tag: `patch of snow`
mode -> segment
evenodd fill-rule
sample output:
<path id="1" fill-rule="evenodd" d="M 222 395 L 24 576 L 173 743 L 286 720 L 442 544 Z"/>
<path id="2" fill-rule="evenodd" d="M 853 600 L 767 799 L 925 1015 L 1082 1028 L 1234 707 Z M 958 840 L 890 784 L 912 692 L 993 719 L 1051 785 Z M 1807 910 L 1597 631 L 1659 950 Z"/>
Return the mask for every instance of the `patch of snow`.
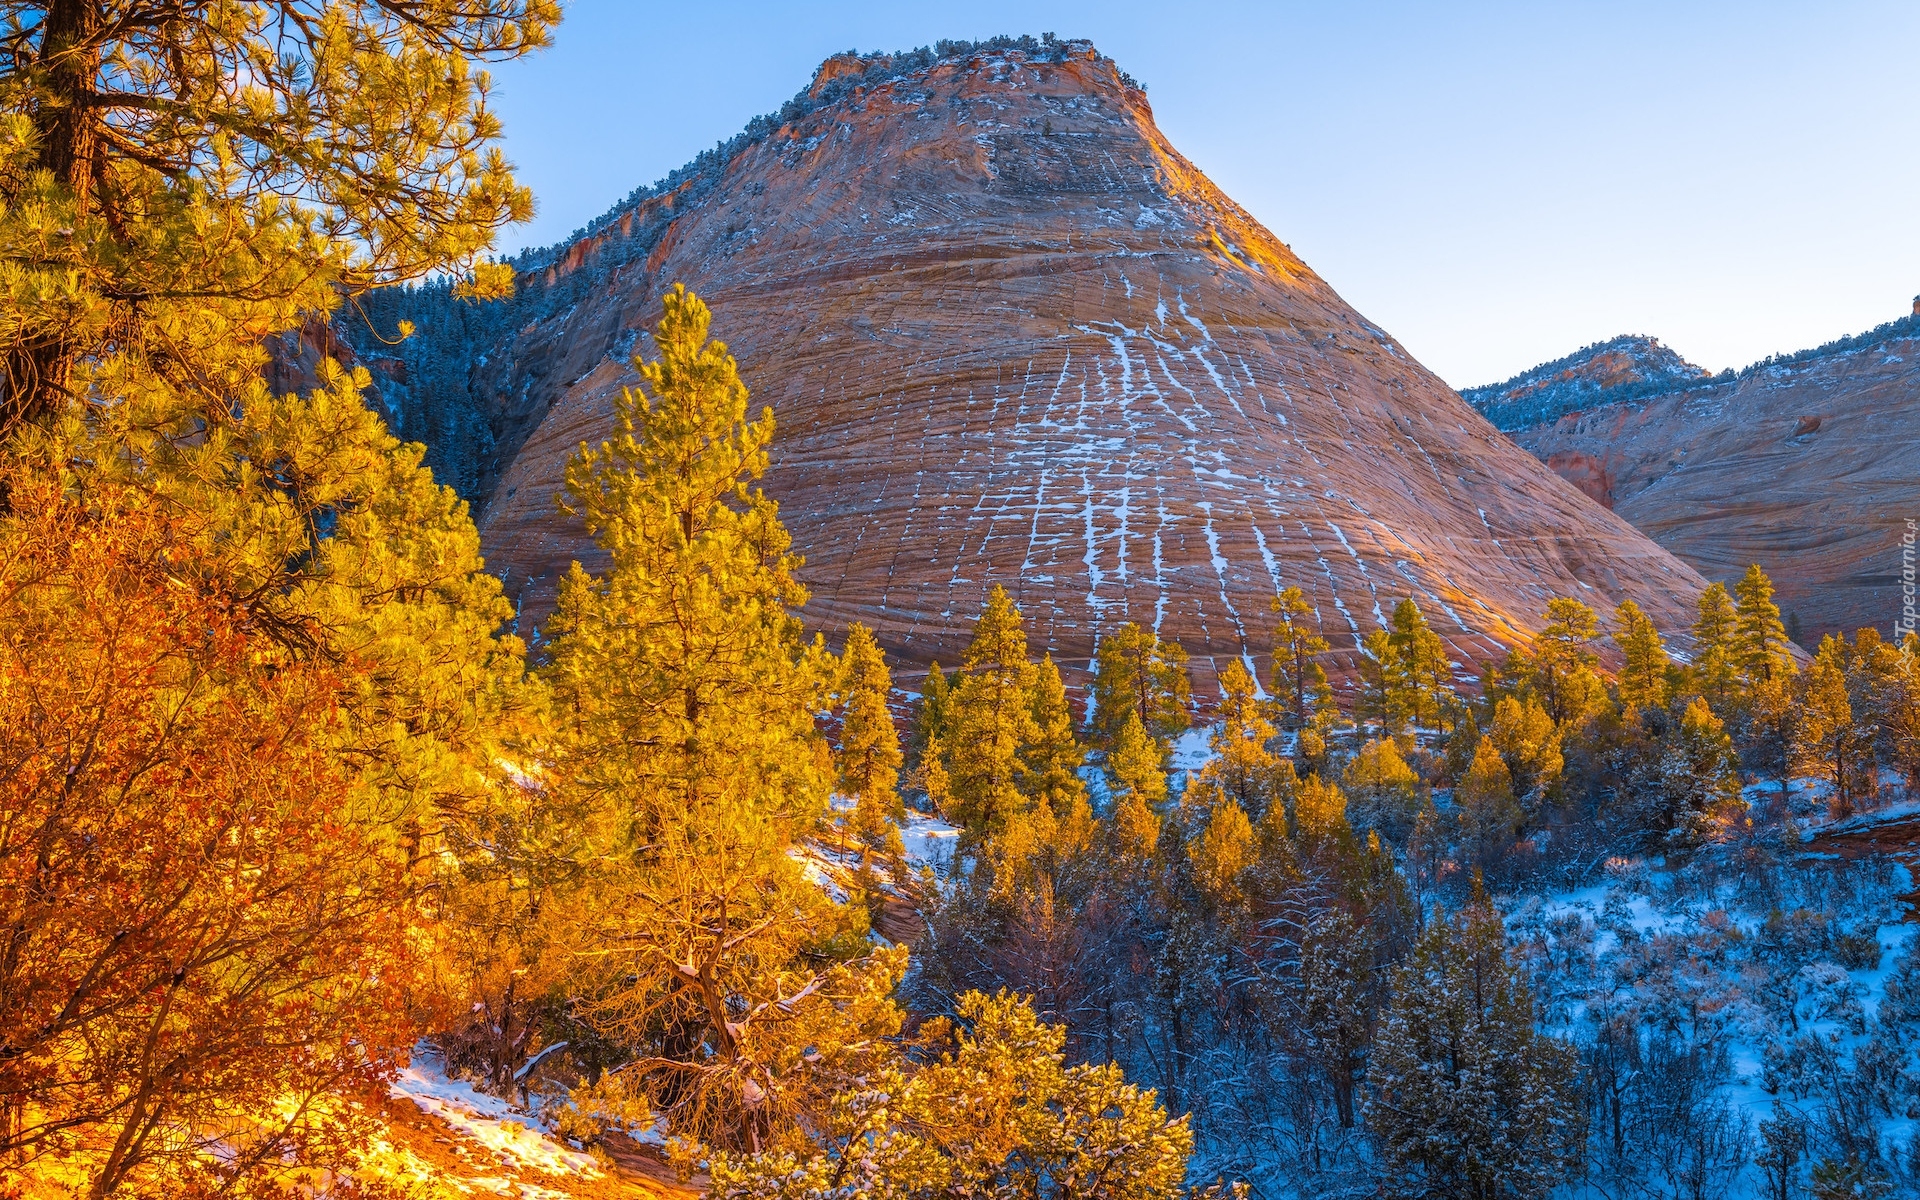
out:
<path id="1" fill-rule="evenodd" d="M 393 1096 L 410 1100 L 427 1114 L 437 1117 L 460 1135 L 483 1146 L 506 1164 L 554 1175 L 576 1175 L 590 1180 L 604 1174 L 592 1157 L 563 1145 L 536 1119 L 505 1101 L 478 1091 L 469 1084 L 448 1078 L 440 1054 L 424 1042 L 415 1047 L 410 1063 L 389 1086 Z"/>

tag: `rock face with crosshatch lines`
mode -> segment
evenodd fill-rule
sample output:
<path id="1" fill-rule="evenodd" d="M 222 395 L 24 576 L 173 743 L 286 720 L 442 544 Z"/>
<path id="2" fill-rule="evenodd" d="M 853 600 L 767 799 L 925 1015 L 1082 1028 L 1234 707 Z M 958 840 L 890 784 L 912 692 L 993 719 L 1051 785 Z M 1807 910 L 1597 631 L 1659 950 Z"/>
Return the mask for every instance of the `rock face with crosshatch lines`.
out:
<path id="1" fill-rule="evenodd" d="M 701 187 L 649 197 L 554 255 L 528 286 L 576 288 L 578 301 L 518 332 L 492 354 L 529 431 L 494 489 L 482 523 L 489 560 L 523 602 L 523 626 L 543 615 L 570 560 L 599 563 L 587 537 L 553 508 L 567 456 L 608 431 L 614 398 L 635 379 L 627 356 L 647 353 L 662 291 L 681 280 L 710 303 L 758 403 L 772 405 L 780 428 L 765 484 L 806 557 L 807 623 L 835 640 L 848 622 L 865 621 L 902 666 L 956 660 L 989 588 L 1003 583 L 1027 615 L 1035 652 L 1047 647 L 1070 673 L 1084 668 L 1101 632 L 1134 620 L 1180 640 L 1195 657 L 1200 695 L 1229 658 L 1252 656 L 1264 677 L 1274 591 L 1298 584 L 1316 605 L 1338 674 L 1351 669 L 1359 639 L 1411 594 L 1467 671 L 1528 638 L 1550 596 L 1575 595 L 1604 611 L 1632 597 L 1669 633 L 1688 624 L 1701 578 L 1501 435 L 1187 161 L 1155 127 L 1145 95 L 1083 42 L 1058 61 L 1014 52 L 960 56 L 863 87 L 743 148 Z"/>

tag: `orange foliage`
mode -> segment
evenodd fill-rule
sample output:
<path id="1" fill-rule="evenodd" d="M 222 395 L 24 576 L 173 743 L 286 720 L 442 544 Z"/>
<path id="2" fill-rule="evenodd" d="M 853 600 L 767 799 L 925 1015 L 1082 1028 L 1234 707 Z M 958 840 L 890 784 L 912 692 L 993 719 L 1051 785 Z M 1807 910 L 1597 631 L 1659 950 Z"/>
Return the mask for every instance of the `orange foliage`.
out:
<path id="1" fill-rule="evenodd" d="M 18 474 L 0 521 L 0 1176 L 33 1193 L 273 1195 L 326 1178 L 290 1166 L 325 1166 L 353 1140 L 362 1102 L 381 1096 L 388 1066 L 416 1036 L 404 997 L 416 966 L 405 855 L 351 818 L 353 792 L 336 756 L 319 744 L 349 665 L 293 660 L 250 626 L 248 607 L 196 572 L 182 518 L 135 494 L 96 485 L 80 496 Z"/>

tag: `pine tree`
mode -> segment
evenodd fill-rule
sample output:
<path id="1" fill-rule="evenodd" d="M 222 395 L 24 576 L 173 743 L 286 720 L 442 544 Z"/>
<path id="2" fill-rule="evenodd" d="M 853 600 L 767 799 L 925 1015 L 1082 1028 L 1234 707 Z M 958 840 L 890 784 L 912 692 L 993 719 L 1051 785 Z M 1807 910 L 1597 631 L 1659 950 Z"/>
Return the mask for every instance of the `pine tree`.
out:
<path id="1" fill-rule="evenodd" d="M 348 0 L 320 12 L 294 0 L 261 0 L 217 6 L 66 0 L 53 5 L 7 5 L 15 64 L 0 85 L 13 125 L 0 194 L 5 203 L 0 240 L 13 248 L 0 402 L 0 432 L 59 413 L 92 392 L 102 356 L 125 353 L 144 371 L 191 391 L 219 373 L 206 367 L 252 355 L 261 336 L 297 325 L 299 312 L 331 309 L 336 286 L 352 294 L 382 283 L 477 266 L 481 290 L 498 290 L 512 273 L 477 262 L 499 228 L 531 215 L 531 199 L 492 144 L 500 136 L 480 62 L 515 58 L 545 45 L 561 11 L 553 0 L 506 0 L 409 6 L 404 18 L 376 0 Z M 164 353 L 138 353 L 150 337 Z"/>
<path id="2" fill-rule="evenodd" d="M 1205 821 L 1187 847 L 1197 883 L 1203 892 L 1222 908 L 1236 906 L 1244 900 L 1240 877 L 1256 861 L 1257 845 L 1252 825 L 1245 811 L 1229 798 L 1222 797 L 1206 815 Z"/>
<path id="3" fill-rule="evenodd" d="M 856 622 L 849 631 L 840 666 L 841 734 L 834 760 L 840 792 L 856 800 L 850 823 L 855 835 L 875 848 L 886 849 L 899 838 L 891 823 L 906 816 L 896 787 L 902 759 L 898 737 L 889 706 L 892 680 L 882 653 L 867 626 Z"/>
<path id="4" fill-rule="evenodd" d="M 1281 710 L 1281 726 L 1294 733 L 1313 728 L 1321 723 L 1316 719 L 1331 698 L 1326 674 L 1316 657 L 1330 650 L 1327 641 L 1317 631 L 1317 615 L 1298 586 L 1290 586 L 1274 597 L 1269 607 L 1279 618 L 1273 649 L 1273 678 L 1271 690 Z M 1315 628 L 1309 628 L 1308 620 L 1312 618 Z"/>
<path id="5" fill-rule="evenodd" d="M 1535 1031 L 1532 999 L 1522 976 L 1507 959 L 1503 925 L 1482 892 L 1455 918 L 1433 922 L 1394 977 L 1392 1003 L 1380 1023 L 1367 1075 L 1376 1092 L 1368 1108 L 1368 1123 L 1382 1144 L 1387 1194 L 1406 1197 L 1452 1196 L 1476 1200 L 1531 1200 L 1544 1197 L 1573 1174 L 1584 1140 L 1582 1111 L 1575 1094 L 1576 1055 L 1571 1047 Z"/>
<path id="6" fill-rule="evenodd" d="M 952 741 L 945 747 L 951 802 L 947 817 L 977 838 L 998 831 L 1010 814 L 1025 805 L 1019 786 L 1019 755 L 1037 736 L 1031 711 L 1035 669 L 1028 660 L 1026 638 L 1020 614 L 1002 587 L 995 586 L 977 623 L 949 701 Z"/>
<path id="7" fill-rule="evenodd" d="M 1732 647 L 1735 664 L 1749 688 L 1778 674 L 1791 675 L 1794 671 L 1789 642 L 1778 607 L 1773 601 L 1773 585 L 1758 564 L 1753 564 L 1736 587 L 1737 615 L 1732 635 Z"/>
<path id="8" fill-rule="evenodd" d="M 1521 701 L 1508 696 L 1497 703 L 1488 735 L 1509 770 L 1512 790 L 1517 797 L 1537 799 L 1557 782 L 1564 767 L 1561 735 L 1547 711 L 1530 696 Z"/>
<path id="9" fill-rule="evenodd" d="M 1578 600 L 1562 597 L 1548 601 L 1545 625 L 1537 641 L 1533 658 L 1532 689 L 1557 728 L 1566 728 L 1583 720 L 1604 696 L 1604 688 L 1592 669 L 1598 660 L 1590 645 L 1598 633 L 1598 620 L 1592 609 Z"/>
<path id="10" fill-rule="evenodd" d="M 1101 639 L 1093 684 L 1092 732 L 1099 745 L 1109 748 L 1124 723 L 1127 710 L 1136 712 L 1144 728 L 1165 746 L 1189 726 L 1190 683 L 1187 672 L 1187 653 L 1175 642 L 1159 638 L 1154 632 L 1129 621 Z"/>
<path id="11" fill-rule="evenodd" d="M 1221 726 L 1210 742 L 1216 756 L 1205 770 L 1243 810 L 1257 820 L 1271 805 L 1279 785 L 1281 762 L 1267 747 L 1277 732 L 1265 716 L 1265 706 L 1256 698 L 1252 673 L 1238 660 L 1233 660 L 1220 672 L 1219 681 L 1223 695 L 1220 708 Z"/>
<path id="12" fill-rule="evenodd" d="M 1348 764 L 1342 780 L 1345 793 L 1350 799 L 1355 825 L 1362 830 L 1379 829 L 1395 844 L 1404 842 L 1423 801 L 1417 775 L 1401 756 L 1392 739 L 1370 739 Z"/>
<path id="13" fill-rule="evenodd" d="M 1455 806 L 1459 813 L 1462 836 L 1475 863 L 1483 867 L 1497 863 L 1506 853 L 1520 827 L 1522 813 L 1513 793 L 1510 773 L 1490 735 L 1481 739 L 1468 771 L 1455 790 Z"/>
<path id="14" fill-rule="evenodd" d="M 1834 635 L 1825 637 L 1814 662 L 1803 678 L 1795 722 L 1792 755 L 1795 770 L 1830 781 L 1833 787 L 1832 809 L 1834 817 L 1843 819 L 1852 815 L 1866 782 L 1860 769 L 1861 749 L 1846 681 L 1844 644 Z"/>
<path id="15" fill-rule="evenodd" d="M 1685 840 L 1696 843 L 1718 839 L 1729 833 L 1746 815 L 1732 742 L 1723 724 L 1703 698 L 1695 697 L 1662 748 L 1661 777 L 1670 828 L 1678 831 Z"/>
<path id="16" fill-rule="evenodd" d="M 1403 673 L 1397 649 L 1388 630 L 1371 630 L 1364 640 L 1358 666 L 1360 685 L 1355 701 L 1355 721 L 1362 726 L 1371 721 L 1378 737 L 1397 737 L 1403 733 L 1411 716 L 1411 706 L 1401 681 Z"/>
<path id="17" fill-rule="evenodd" d="M 1427 623 L 1416 602 L 1409 596 L 1395 607 L 1390 638 L 1395 652 L 1392 660 L 1396 682 L 1405 694 L 1404 703 L 1413 724 L 1425 728 L 1440 728 L 1450 709 L 1447 701 L 1452 695 L 1452 665 L 1447 657 L 1445 643 Z"/>
<path id="18" fill-rule="evenodd" d="M 915 774 L 923 774 L 928 768 L 928 745 L 937 740 L 943 745 L 951 740 L 950 693 L 948 680 L 936 659 L 930 665 L 922 687 L 921 696 L 914 702 L 907 751 L 907 762 Z"/>
<path id="19" fill-rule="evenodd" d="M 765 470 L 774 427 L 770 409 L 748 420 L 748 392 L 724 343 L 708 341 L 711 314 L 680 286 L 666 295 L 654 342 L 661 357 L 638 365 L 642 383 L 616 403 L 613 437 L 596 448 L 582 447 L 567 468 L 567 502 L 608 555 L 608 573 L 593 577 L 576 565 L 561 583 L 547 671 L 564 746 L 554 790 L 590 798 L 592 816 L 579 828 L 601 865 L 571 913 L 587 953 L 578 954 L 577 1017 L 636 1064 L 626 1075 L 684 1135 L 730 1147 L 759 1146 L 804 1102 L 809 1075 L 776 1066 L 792 1049 L 782 1032 L 785 997 L 819 994 L 828 981 L 811 952 L 848 918 L 804 879 L 786 851 L 794 834 L 811 830 L 825 812 L 833 765 L 814 718 L 824 707 L 832 663 L 820 643 L 806 644 L 789 609 L 806 601 L 775 505 L 751 484 Z"/>
<path id="20" fill-rule="evenodd" d="M 1148 809 L 1157 809 L 1167 798 L 1167 781 L 1163 755 L 1159 747 L 1140 724 L 1138 714 L 1130 712 L 1113 749 L 1106 757 L 1106 770 L 1117 811 L 1122 804 L 1136 802 Z"/>
<path id="21" fill-rule="evenodd" d="M 1664 710 L 1669 698 L 1668 673 L 1670 662 L 1661 637 L 1651 621 L 1633 601 L 1625 600 L 1615 610 L 1616 632 L 1613 636 L 1623 651 L 1624 661 L 1618 677 L 1618 695 L 1622 710 L 1630 718 L 1644 709 Z"/>
<path id="22" fill-rule="evenodd" d="M 1737 648 L 1734 640 L 1738 615 L 1731 596 L 1723 584 L 1715 582 L 1702 591 L 1697 603 L 1697 618 L 1692 630 L 1694 645 L 1689 685 L 1708 700 L 1717 713 L 1727 714 L 1736 697 Z"/>
<path id="23" fill-rule="evenodd" d="M 1066 818 L 1071 810 L 1086 805 L 1086 787 L 1079 774 L 1086 756 L 1074 733 L 1074 724 L 1059 671 L 1048 653 L 1035 671 L 1032 698 L 1033 738 L 1020 751 L 1018 773 L 1021 790 L 1036 803 L 1043 804 L 1058 817 Z"/>

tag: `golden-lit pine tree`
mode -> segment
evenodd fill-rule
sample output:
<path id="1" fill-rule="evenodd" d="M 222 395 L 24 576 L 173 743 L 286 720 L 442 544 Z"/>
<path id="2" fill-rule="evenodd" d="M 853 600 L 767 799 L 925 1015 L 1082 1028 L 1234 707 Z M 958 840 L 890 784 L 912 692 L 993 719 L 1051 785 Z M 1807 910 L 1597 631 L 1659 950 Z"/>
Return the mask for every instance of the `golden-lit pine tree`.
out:
<path id="1" fill-rule="evenodd" d="M 1605 699 L 1604 686 L 1593 669 L 1599 658 L 1590 646 L 1598 633 L 1598 618 L 1591 608 L 1577 599 L 1557 597 L 1550 600 L 1545 613 L 1545 625 L 1534 646 L 1531 679 L 1532 691 L 1557 727 L 1566 728 L 1581 721 Z"/>
<path id="2" fill-rule="evenodd" d="M 749 420 L 748 392 L 724 343 L 708 340 L 710 313 L 697 298 L 678 285 L 664 297 L 654 361 L 639 364 L 641 385 L 621 395 L 610 440 L 578 452 L 567 468 L 567 503 L 608 554 L 609 570 L 595 578 L 576 565 L 561 583 L 547 671 L 562 749 L 554 786 L 592 798 L 593 818 L 581 829 L 598 864 L 592 886 L 571 911 L 581 941 L 578 1013 L 597 1034 L 633 1056 L 621 1075 L 688 1137 L 722 1146 L 756 1148 L 813 1100 L 816 1086 L 807 1057 L 784 1039 L 794 1004 L 831 991 L 829 976 L 809 953 L 848 917 L 805 880 L 786 849 L 823 816 L 832 779 L 831 758 L 814 718 L 825 706 L 832 664 L 819 642 L 805 643 L 791 609 L 806 600 L 775 505 L 751 484 L 765 470 L 774 424 L 770 409 Z"/>
<path id="3" fill-rule="evenodd" d="M 1361 828 L 1381 830 L 1393 843 L 1402 843 L 1409 834 L 1423 801 L 1419 777 L 1401 755 L 1394 739 L 1370 739 L 1348 763 L 1342 781 L 1354 812 L 1354 823 Z"/>
<path id="4" fill-rule="evenodd" d="M 880 649 L 866 625 L 855 623 L 849 630 L 840 665 L 841 733 L 834 759 L 840 792 L 856 801 L 849 821 L 856 836 L 875 848 L 888 849 L 899 840 L 892 823 L 906 816 L 897 787 L 902 758 L 898 735 L 890 710 L 891 677 Z"/>
<path id="5" fill-rule="evenodd" d="M 1409 596 L 1398 603 L 1393 614 L 1390 638 L 1394 651 L 1391 661 L 1392 684 L 1402 698 L 1399 703 L 1413 724 L 1426 728 L 1440 728 L 1449 709 L 1448 700 L 1452 694 L 1452 666 L 1447 657 L 1445 643 L 1426 621 L 1416 602 Z"/>
<path id="6" fill-rule="evenodd" d="M 500 135 L 481 62 L 510 59 L 545 45 L 560 14 L 557 0 L 435 0 L 399 6 L 376 0 L 237 0 L 217 5 L 61 0 L 52 4 L 6 3 L 0 11 L 15 66 L 0 77 L 0 103 L 14 152 L 0 172 L 0 235 L 11 269 L 0 282 L 9 319 L 0 328 L 0 431 L 54 414 L 94 390 L 82 365 L 117 352 L 134 354 L 145 369 L 176 381 L 191 380 L 230 338 L 244 351 L 307 311 L 326 311 L 335 285 L 350 292 L 448 269 L 472 269 L 501 226 L 529 217 L 532 203 L 493 144 Z M 512 278 L 505 267 L 484 267 L 476 283 L 495 291 Z"/>
<path id="7" fill-rule="evenodd" d="M 1216 757 L 1204 768 L 1211 778 L 1216 779 L 1225 793 L 1254 819 L 1261 817 L 1275 800 L 1280 788 L 1281 760 L 1267 748 L 1277 731 L 1266 718 L 1265 707 L 1256 696 L 1253 675 L 1239 659 L 1233 659 L 1219 672 L 1222 699 L 1219 711 L 1221 725 L 1210 741 Z"/>
<path id="8" fill-rule="evenodd" d="M 1830 781 L 1834 787 L 1831 807 L 1836 818 L 1850 817 L 1870 782 L 1862 768 L 1863 750 L 1847 685 L 1844 642 L 1835 635 L 1827 635 L 1801 684 L 1792 732 L 1791 760 L 1795 770 Z"/>
<path id="9" fill-rule="evenodd" d="M 1733 653 L 1737 668 L 1749 688 L 1780 675 L 1791 676 L 1795 671 L 1790 645 L 1778 606 L 1773 601 L 1774 585 L 1757 563 L 1751 565 L 1736 587 L 1737 615 L 1732 635 Z"/>
<path id="10" fill-rule="evenodd" d="M 1624 659 L 1617 681 L 1619 704 L 1629 718 L 1640 711 L 1664 709 L 1670 697 L 1669 670 L 1671 663 L 1657 629 L 1635 602 L 1625 599 L 1615 610 L 1616 633 L 1612 635 L 1623 651 Z"/>
<path id="11" fill-rule="evenodd" d="M 1124 724 L 1126 710 L 1133 709 L 1151 735 L 1165 747 L 1190 725 L 1191 686 L 1187 671 L 1188 655 L 1177 642 L 1160 638 L 1154 631 L 1128 621 L 1101 639 L 1096 659 L 1091 726 L 1098 745 L 1110 746 Z"/>
<path id="12" fill-rule="evenodd" d="M 1564 765 L 1561 733 L 1543 706 L 1530 696 L 1523 700 L 1505 696 L 1497 703 L 1487 735 L 1498 750 L 1510 773 L 1510 783 L 1516 796 L 1524 798 L 1543 792 L 1557 782 Z"/>
<path id="13" fill-rule="evenodd" d="M 1326 674 L 1316 657 L 1330 650 L 1327 641 L 1317 632 L 1317 615 L 1299 587 L 1290 585 L 1271 600 L 1270 609 L 1280 618 L 1274 641 L 1271 691 L 1282 713 L 1281 726 L 1295 733 L 1320 726 L 1319 715 L 1332 701 Z"/>
<path id="14" fill-rule="evenodd" d="M 1087 805 L 1085 785 L 1079 774 L 1086 755 L 1074 732 L 1073 719 L 1061 676 L 1049 653 L 1035 669 L 1032 696 L 1033 737 L 1020 753 L 1018 767 L 1020 788 L 1035 804 L 1043 804 L 1058 817 L 1065 819 L 1074 809 Z"/>
<path id="15" fill-rule="evenodd" d="M 996 585 L 975 625 L 973 637 L 964 655 L 948 702 L 953 741 L 945 747 L 945 764 L 949 777 L 950 819 L 976 836 L 996 832 L 1009 815 L 1023 806 L 1026 798 L 1020 788 L 1020 751 L 1036 739 L 1032 697 L 1036 671 L 1028 656 L 1022 617 L 1003 588 Z"/>
<path id="16" fill-rule="evenodd" d="M 1514 795 L 1510 772 L 1492 738 L 1483 735 L 1468 770 L 1456 789 L 1455 796 L 1463 840 L 1476 867 L 1490 867 L 1501 859 L 1517 834 L 1523 815 Z"/>
<path id="17" fill-rule="evenodd" d="M 1736 698 L 1737 655 L 1735 633 L 1738 616 L 1732 597 L 1723 584 L 1716 582 L 1704 589 L 1697 601 L 1697 617 L 1691 631 L 1694 644 L 1688 677 L 1689 687 L 1707 699 L 1716 712 L 1725 714 Z"/>
<path id="18" fill-rule="evenodd" d="M 1167 779 L 1160 749 L 1140 724 L 1137 713 L 1131 713 L 1106 761 L 1112 804 L 1110 822 L 1122 860 L 1138 863 L 1150 861 L 1157 846 L 1162 823 L 1161 808 L 1167 798 Z"/>

